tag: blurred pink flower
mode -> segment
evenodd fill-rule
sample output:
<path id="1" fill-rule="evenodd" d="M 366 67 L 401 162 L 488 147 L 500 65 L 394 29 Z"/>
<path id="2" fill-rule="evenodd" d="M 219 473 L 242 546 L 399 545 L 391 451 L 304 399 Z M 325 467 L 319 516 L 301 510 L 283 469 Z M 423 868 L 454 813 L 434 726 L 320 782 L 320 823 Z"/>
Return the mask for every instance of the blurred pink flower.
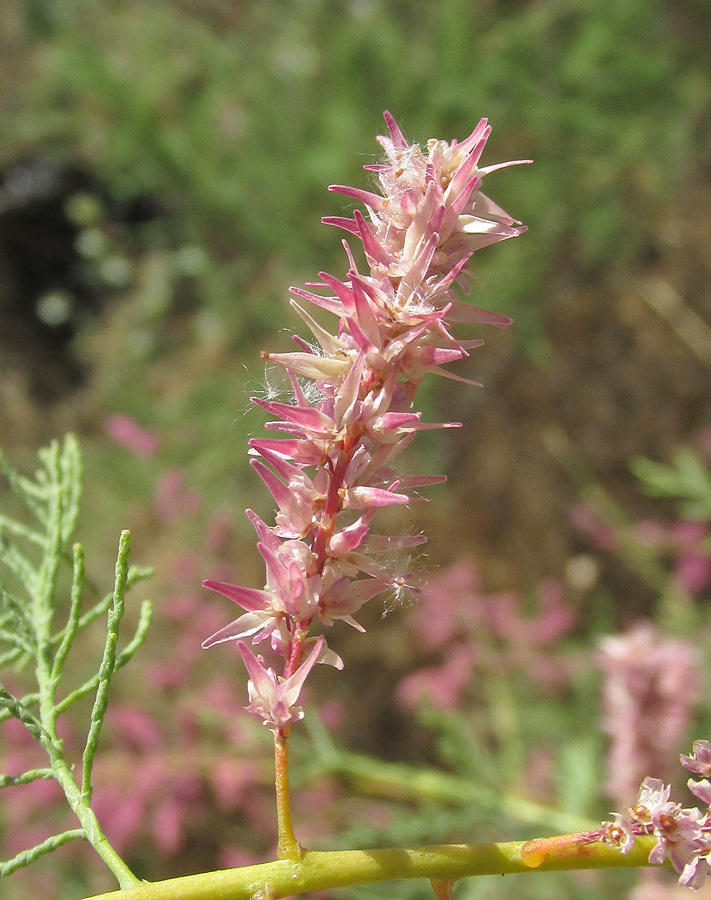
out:
<path id="1" fill-rule="evenodd" d="M 696 596 L 711 583 L 711 552 L 709 548 L 709 526 L 707 522 L 686 520 L 666 522 L 645 520 L 637 524 L 633 530 L 634 537 L 644 546 L 652 549 L 667 558 L 671 558 L 674 574 L 678 585 L 684 592 L 692 597 Z"/>
<path id="2" fill-rule="evenodd" d="M 568 683 L 569 667 L 562 655 L 555 652 L 556 643 L 571 631 L 575 624 L 573 611 L 565 600 L 561 583 L 549 578 L 539 586 L 537 608 L 534 614 L 524 616 L 521 598 L 514 594 L 487 594 L 483 592 L 476 567 L 470 560 L 463 560 L 434 575 L 422 589 L 419 598 L 408 619 L 419 648 L 429 652 L 438 651 L 443 658 L 439 664 L 416 671 L 403 680 L 398 691 L 399 700 L 410 707 L 428 697 L 441 708 L 454 709 L 461 699 L 463 689 L 479 673 L 504 677 L 512 673 L 522 673 L 540 687 L 557 690 Z"/>
<path id="3" fill-rule="evenodd" d="M 602 550 L 609 550 L 614 548 L 618 542 L 618 538 L 613 527 L 602 520 L 594 507 L 589 504 L 582 503 L 573 507 L 571 514 L 571 521 L 574 527 L 586 537 L 593 547 Z"/>
<path id="4" fill-rule="evenodd" d="M 184 471 L 179 468 L 173 468 L 162 474 L 158 480 L 155 490 L 155 505 L 158 516 L 162 519 L 168 521 L 193 515 L 200 510 L 201 504 L 200 494 L 186 486 L 186 479 Z"/>
<path id="5" fill-rule="evenodd" d="M 687 553 L 678 557 L 675 563 L 675 573 L 680 585 L 686 593 L 693 597 L 697 596 L 711 581 L 711 556 L 707 553 Z"/>
<path id="6" fill-rule="evenodd" d="M 320 704 L 319 711 L 320 716 L 323 723 L 330 733 L 334 733 L 338 731 L 343 724 L 346 718 L 347 711 L 343 702 L 335 699 L 329 699 L 324 701 Z"/>
<path id="7" fill-rule="evenodd" d="M 142 428 L 133 417 L 122 414 L 113 414 L 104 419 L 104 428 L 107 434 L 123 447 L 131 452 L 138 458 L 147 459 L 153 457 L 158 452 L 160 445 L 160 439 L 156 432 Z"/>
<path id="8" fill-rule="evenodd" d="M 119 741 L 125 748 L 145 752 L 157 750 L 163 744 L 163 738 L 159 726 L 154 717 L 145 710 L 133 705 L 123 704 L 113 704 L 109 713 L 112 731 L 118 735 Z"/>
<path id="9" fill-rule="evenodd" d="M 405 705 L 410 707 L 419 705 L 427 700 L 437 708 L 450 711 L 455 709 L 460 701 L 463 690 L 471 679 L 474 667 L 475 653 L 474 647 L 468 643 L 455 644 L 448 652 L 446 662 L 442 665 L 418 670 L 401 681 L 397 689 L 397 697 Z"/>
<path id="10" fill-rule="evenodd" d="M 611 739 L 607 762 L 608 774 L 608 790 L 611 796 L 623 804 L 633 800 L 640 782 L 650 771 L 669 777 L 670 761 L 678 751 L 691 718 L 693 706 L 699 699 L 703 682 L 700 659 L 696 648 L 687 642 L 660 637 L 650 623 L 640 622 L 624 634 L 602 638 L 597 659 L 603 674 L 603 726 Z"/>
<path id="11" fill-rule="evenodd" d="M 218 759 L 216 763 L 210 770 L 210 780 L 219 807 L 228 812 L 235 812 L 242 804 L 250 788 L 259 783 L 260 777 L 260 768 L 256 761 L 242 759 L 231 756 L 225 756 Z"/>

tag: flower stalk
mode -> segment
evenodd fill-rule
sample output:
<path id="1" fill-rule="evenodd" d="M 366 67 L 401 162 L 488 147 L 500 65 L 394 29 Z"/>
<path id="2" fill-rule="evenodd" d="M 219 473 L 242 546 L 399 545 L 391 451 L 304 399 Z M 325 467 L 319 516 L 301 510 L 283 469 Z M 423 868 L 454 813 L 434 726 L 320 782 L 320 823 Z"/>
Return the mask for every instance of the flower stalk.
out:
<path id="1" fill-rule="evenodd" d="M 253 438 L 249 444 L 250 461 L 278 506 L 273 526 L 248 509 L 267 571 L 263 590 L 206 580 L 203 585 L 235 601 L 246 612 L 203 642 L 205 647 L 235 639 L 249 673 L 249 710 L 275 733 L 276 789 L 280 856 L 298 859 L 301 851 L 291 825 L 288 794 L 288 729 L 305 715 L 297 702 L 304 681 L 316 662 L 343 668 L 343 662 L 313 630 L 341 620 L 363 632 L 354 616 L 363 604 L 382 592 L 401 592 L 409 578 L 387 558 L 395 552 L 409 553 L 424 542 L 424 536 L 385 536 L 371 534 L 372 519 L 382 507 L 405 506 L 419 499 L 419 489 L 444 481 L 443 475 L 399 476 L 393 463 L 421 429 L 458 427 L 458 423 L 425 424 L 413 408 L 416 391 L 428 372 L 472 384 L 443 366 L 462 359 L 482 341 L 456 339 L 450 330 L 454 323 L 509 325 L 509 318 L 473 307 L 460 299 L 454 285 L 467 292 L 465 267 L 476 249 L 522 234 L 526 229 L 480 191 L 483 176 L 512 162 L 484 168 L 478 164 L 491 130 L 484 119 L 464 142 L 429 141 L 427 151 L 406 141 L 390 113 L 384 113 L 389 134 L 378 138 L 385 154 L 382 164 L 365 167 L 376 177 L 379 193 L 338 185 L 329 188 L 365 204 L 368 219 L 357 209 L 352 218 L 330 217 L 322 220 L 361 242 L 368 270 L 360 272 L 348 243 L 344 241 L 349 267 L 344 281 L 322 271 L 319 282 L 292 289 L 292 306 L 311 332 L 313 344 L 295 336 L 297 352 L 262 354 L 263 358 L 286 371 L 292 389 L 287 401 L 251 399 L 272 417 L 266 428 L 284 435 L 279 438 Z M 332 334 L 308 313 L 303 301 L 336 316 L 338 326 Z M 267 641 L 281 663 L 281 675 L 249 647 Z"/>
<path id="2" fill-rule="evenodd" d="M 275 760 L 275 778 L 278 842 L 278 848 L 277 852 L 280 859 L 300 859 L 304 853 L 295 836 L 292 822 L 289 785 L 289 726 L 275 731 L 274 738 Z"/>

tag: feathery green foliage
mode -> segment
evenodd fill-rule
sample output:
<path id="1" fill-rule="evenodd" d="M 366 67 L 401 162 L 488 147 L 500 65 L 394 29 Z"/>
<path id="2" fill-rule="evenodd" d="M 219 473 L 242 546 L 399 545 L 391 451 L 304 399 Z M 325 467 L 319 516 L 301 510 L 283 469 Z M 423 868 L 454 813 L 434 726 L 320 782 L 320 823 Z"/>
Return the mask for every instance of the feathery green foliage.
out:
<path id="1" fill-rule="evenodd" d="M 20 720 L 49 757 L 49 765 L 12 776 L 0 776 L 0 787 L 18 786 L 40 779 L 56 778 L 82 827 L 57 834 L 0 864 L 0 875 L 6 875 L 70 841 L 81 838 L 89 841 L 125 888 L 139 882 L 109 844 L 91 810 L 92 768 L 107 707 L 109 689 L 114 673 L 129 661 L 145 638 L 151 617 L 151 603 L 144 601 L 135 634 L 120 652 L 117 648 L 126 592 L 131 586 L 151 575 L 149 568 L 129 567 L 130 533 L 123 531 L 119 543 L 113 590 L 82 611 L 84 590 L 88 587 L 82 547 L 76 543 L 70 551 L 69 544 L 76 527 L 80 506 L 82 469 L 81 453 L 76 438 L 69 434 L 62 444 L 55 442 L 39 452 L 40 466 L 33 480 L 21 475 L 0 455 L 0 471 L 31 514 L 31 525 L 0 513 L 0 668 L 33 669 L 37 688 L 19 698 L 0 683 L 0 723 L 10 717 Z M 96 674 L 70 691 L 59 692 L 66 665 L 77 635 L 106 613 L 108 621 L 103 657 Z M 76 782 L 73 761 L 67 759 L 56 729 L 59 716 L 74 702 L 92 692 L 95 696 L 87 738 Z M 62 609 L 62 575 L 71 571 L 68 608 L 63 623 L 57 623 Z"/>

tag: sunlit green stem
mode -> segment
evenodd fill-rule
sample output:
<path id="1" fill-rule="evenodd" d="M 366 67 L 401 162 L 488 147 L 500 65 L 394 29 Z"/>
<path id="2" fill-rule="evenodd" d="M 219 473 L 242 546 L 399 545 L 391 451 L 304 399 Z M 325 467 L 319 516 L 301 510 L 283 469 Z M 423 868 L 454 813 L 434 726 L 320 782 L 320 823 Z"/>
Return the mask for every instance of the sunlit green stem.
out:
<path id="1" fill-rule="evenodd" d="M 445 845 L 415 848 L 321 852 L 307 851 L 301 861 L 283 859 L 260 865 L 184 877 L 151 884 L 142 884 L 129 890 L 101 894 L 86 900 L 227 900 L 251 900 L 255 898 L 282 898 L 314 891 L 323 891 L 355 885 L 414 878 L 449 880 L 475 876 L 563 870 L 643 867 L 648 865 L 648 856 L 656 841 L 654 837 L 638 838 L 634 848 L 625 856 L 618 850 L 602 844 L 568 847 L 549 853 L 538 868 L 532 869 L 521 860 L 522 842 L 463 845 Z"/>

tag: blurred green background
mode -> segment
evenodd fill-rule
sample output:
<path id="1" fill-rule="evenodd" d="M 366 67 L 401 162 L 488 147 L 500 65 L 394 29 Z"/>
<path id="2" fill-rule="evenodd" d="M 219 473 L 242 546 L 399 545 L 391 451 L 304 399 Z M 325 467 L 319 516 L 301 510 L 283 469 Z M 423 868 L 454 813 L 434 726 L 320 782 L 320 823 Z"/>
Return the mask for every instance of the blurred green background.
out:
<path id="1" fill-rule="evenodd" d="M 0 446 L 21 467 L 39 444 L 72 428 L 82 438 L 87 472 L 82 537 L 98 571 L 109 572 L 118 528 L 132 528 L 136 559 L 159 568 L 152 592 L 167 619 L 176 596 L 217 574 L 257 585 L 262 577 L 243 509 L 250 505 L 268 516 L 269 502 L 247 465 L 245 442 L 263 421 L 248 406 L 248 395 L 272 390 L 257 351 L 285 348 L 297 321 L 287 306 L 287 289 L 326 271 L 345 275 L 341 234 L 320 224 L 321 215 L 341 215 L 351 206 L 325 189 L 331 182 L 368 186 L 361 166 L 377 161 L 383 109 L 390 109 L 409 140 L 465 138 L 483 115 L 494 125 L 483 163 L 531 157 L 536 164 L 491 175 L 484 191 L 531 229 L 522 238 L 482 251 L 475 260 L 475 304 L 513 316 L 512 330 L 483 334 L 488 342 L 459 371 L 484 382 L 483 390 L 426 385 L 422 400 L 428 419 L 463 421 L 458 434 L 423 438 L 409 466 L 450 476 L 410 525 L 430 532 L 428 568 L 473 554 L 490 589 L 529 592 L 545 577 L 573 578 L 571 563 L 588 549 L 569 517 L 581 498 L 637 516 L 657 514 L 628 471 L 639 453 L 666 462 L 679 444 L 708 448 L 711 297 L 711 76 L 709 70 L 711 7 L 706 0 L 343 0 L 154 0 L 17 0 L 0 5 Z M 596 558 L 580 607 L 612 628 L 653 609 L 657 592 L 635 567 L 615 557 Z M 354 673 L 380 659 L 386 693 L 393 629 L 374 612 L 367 650 L 355 650 Z M 140 459 L 112 437 L 107 418 L 128 415 L 159 442 Z M 376 749 L 364 734 L 389 711 L 354 712 L 361 749 Z M 394 759 L 412 737 L 389 734 L 377 746 Z M 158 632 L 151 652 L 157 659 L 170 653 Z M 226 622 L 233 611 L 210 599 L 211 609 Z M 222 542 L 207 537 L 221 522 L 228 536 Z"/>

